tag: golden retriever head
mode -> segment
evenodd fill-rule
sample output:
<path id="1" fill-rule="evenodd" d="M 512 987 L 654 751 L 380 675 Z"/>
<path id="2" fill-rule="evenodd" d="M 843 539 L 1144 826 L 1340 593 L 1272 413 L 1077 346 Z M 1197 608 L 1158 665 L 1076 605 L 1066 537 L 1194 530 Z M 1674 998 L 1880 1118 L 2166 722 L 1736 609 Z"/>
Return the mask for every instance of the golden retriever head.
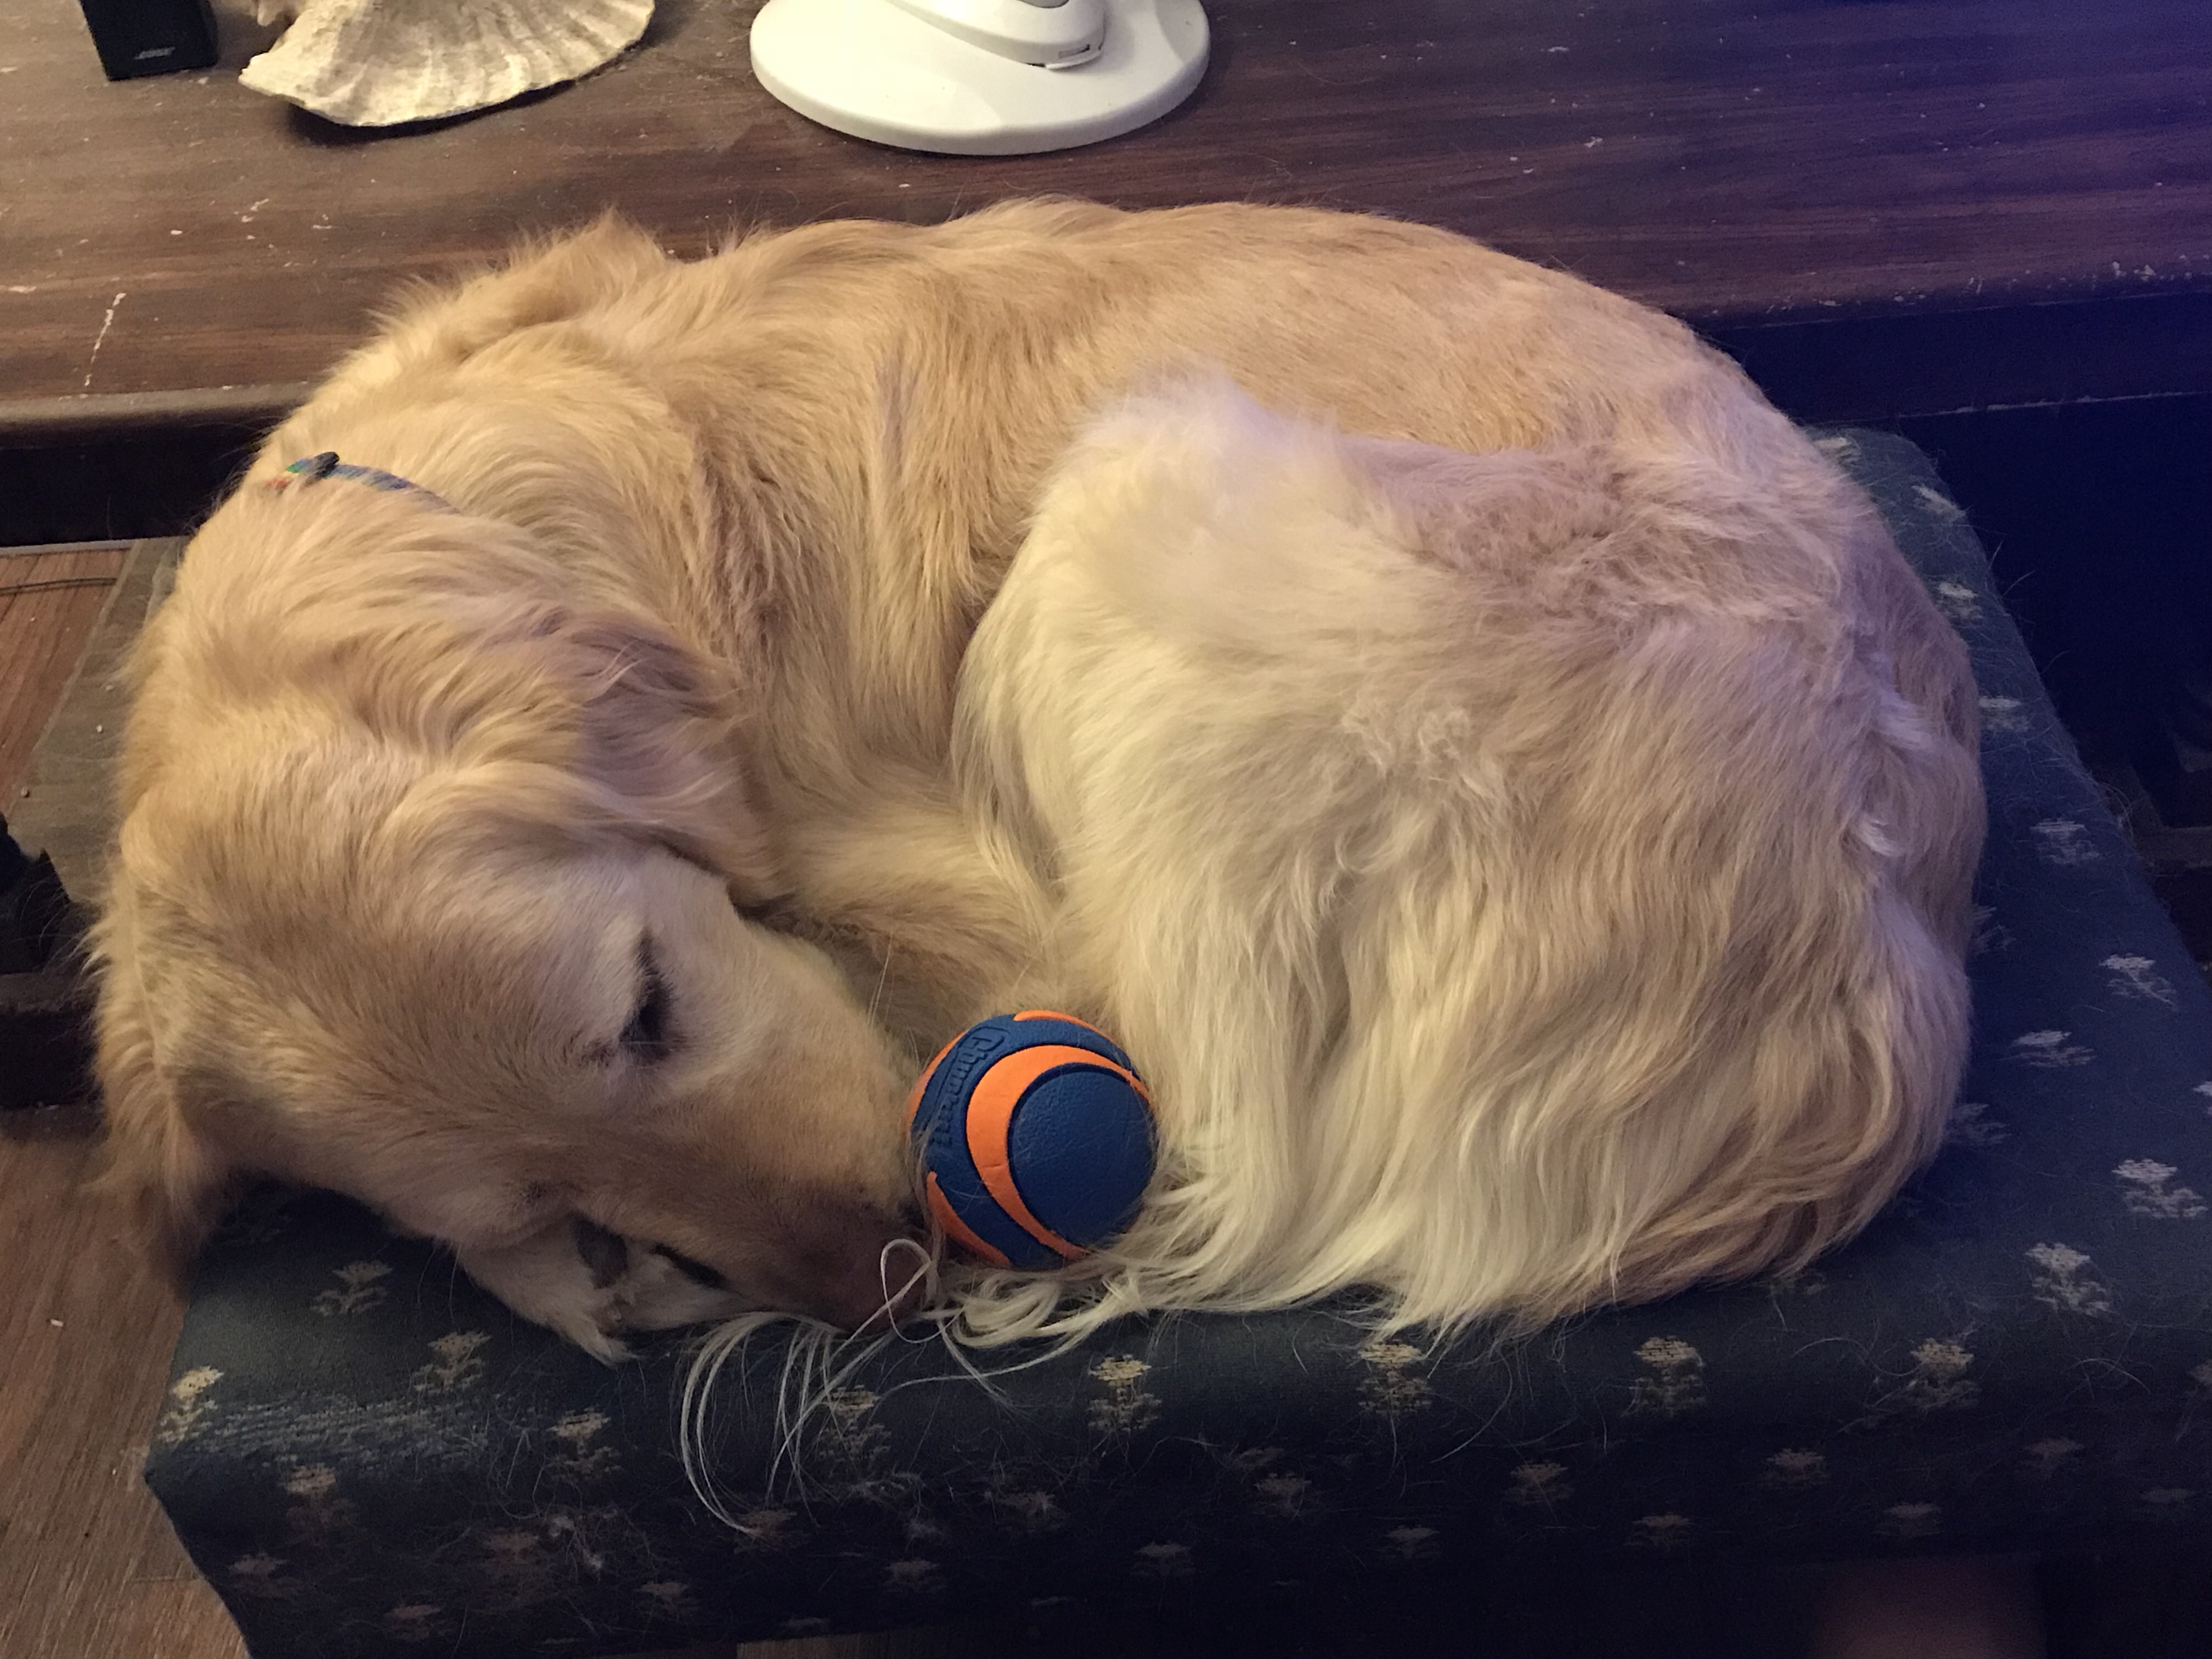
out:
<path id="1" fill-rule="evenodd" d="M 606 1353 L 615 1332 L 751 1305 L 858 1323 L 882 1304 L 884 1247 L 908 1231 L 909 1172 L 897 1118 L 898 1061 L 825 957 L 741 913 L 773 890 L 773 873 L 740 787 L 743 726 L 702 657 L 642 615 L 577 600 L 569 579 L 520 532 L 410 497 L 336 482 L 278 495 L 249 486 L 210 520 L 142 647 L 122 783 L 122 823 L 99 946 L 104 964 L 99 1062 L 110 1112 L 111 1182 L 175 1245 L 197 1243 L 235 1176 L 256 1171 L 345 1191 L 454 1248 L 465 1267 L 520 1310 Z M 609 1233 L 687 1268 L 650 1283 L 606 1258 Z"/>

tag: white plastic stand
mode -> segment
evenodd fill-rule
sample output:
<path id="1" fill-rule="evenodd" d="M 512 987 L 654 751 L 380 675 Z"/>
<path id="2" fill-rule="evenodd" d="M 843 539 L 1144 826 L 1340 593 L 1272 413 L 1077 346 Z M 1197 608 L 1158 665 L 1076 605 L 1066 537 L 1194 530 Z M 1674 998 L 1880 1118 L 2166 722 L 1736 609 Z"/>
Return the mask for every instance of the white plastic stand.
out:
<path id="1" fill-rule="evenodd" d="M 757 15 L 750 35 L 751 67 L 764 88 L 817 123 L 856 137 L 904 149 L 958 155 L 1015 155 L 1077 147 L 1119 136 L 1164 116 L 1187 97 L 1204 74 L 1209 31 L 1198 0 L 1107 0 L 1105 35 L 1098 54 L 1070 68 L 1046 68 L 1000 56 L 920 18 L 890 0 L 769 0 Z"/>

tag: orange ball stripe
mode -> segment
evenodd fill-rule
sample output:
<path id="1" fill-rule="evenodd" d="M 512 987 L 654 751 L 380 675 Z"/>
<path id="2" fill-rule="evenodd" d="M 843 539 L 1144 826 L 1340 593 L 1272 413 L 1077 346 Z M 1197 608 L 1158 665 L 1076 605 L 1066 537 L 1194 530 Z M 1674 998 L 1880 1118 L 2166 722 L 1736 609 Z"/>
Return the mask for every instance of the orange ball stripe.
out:
<path id="1" fill-rule="evenodd" d="M 1010 1259 L 1001 1251 L 977 1235 L 963 1221 L 943 1193 L 936 1173 L 933 1171 L 926 1178 L 927 1196 L 932 1211 L 944 1233 L 970 1253 L 1000 1267 L 1011 1267 Z"/>
<path id="2" fill-rule="evenodd" d="M 971 1089 L 966 1116 L 967 1148 L 987 1188 L 1003 1211 L 1032 1237 L 1069 1261 L 1078 1260 L 1089 1253 L 1063 1239 L 1037 1219 L 1026 1204 L 1012 1176 L 1009 1141 L 1012 1120 L 1024 1094 L 1048 1071 L 1072 1064 L 1100 1066 L 1116 1073 L 1144 1096 L 1142 1085 L 1130 1072 L 1089 1049 L 1048 1044 L 1017 1051 L 988 1067 Z"/>
<path id="3" fill-rule="evenodd" d="M 1058 1020 L 1074 1024 L 1109 1042 L 1114 1040 L 1094 1025 L 1074 1016 L 1048 1010 L 1026 1010 L 1016 1013 L 1012 1017 L 1018 1021 L 1041 1020 Z M 1094 1054 L 1091 1056 L 1101 1065 L 1118 1073 L 1133 1087 L 1150 1109 L 1155 1109 L 1147 1087 L 1139 1077 L 1118 1066 L 1106 1056 Z"/>

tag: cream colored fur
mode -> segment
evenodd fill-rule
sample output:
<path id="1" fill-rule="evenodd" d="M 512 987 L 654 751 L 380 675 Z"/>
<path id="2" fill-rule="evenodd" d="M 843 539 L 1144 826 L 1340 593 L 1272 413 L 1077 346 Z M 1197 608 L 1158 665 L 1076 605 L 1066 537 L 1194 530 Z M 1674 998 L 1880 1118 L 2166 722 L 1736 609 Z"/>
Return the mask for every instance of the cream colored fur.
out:
<path id="1" fill-rule="evenodd" d="M 1023 204 L 931 229 L 852 222 L 758 236 L 688 266 L 609 224 L 410 307 L 288 422 L 198 538 L 142 652 L 103 951 L 102 1054 L 118 1186 L 188 1243 L 244 1170 L 335 1185 L 453 1244 L 465 1266 L 520 1310 L 607 1353 L 624 1330 L 760 1305 L 857 1321 L 884 1298 L 911 1187 L 896 1105 L 916 1063 L 968 1020 L 1006 1007 L 1056 1005 L 1116 1033 L 1156 1085 L 1164 1158 L 1145 1212 L 1116 1249 L 1054 1279 L 955 1273 L 948 1280 L 969 1340 L 1080 1328 L 1130 1307 L 1256 1309 L 1371 1284 L 1400 1320 L 1534 1319 L 1804 1261 L 1863 1224 L 1933 1146 L 1966 1044 L 1961 936 L 1982 817 L 1965 657 L 1860 495 L 1728 365 L 1663 318 L 1442 233 L 1367 219 L 1233 206 L 1133 216 L 1075 204 Z M 323 449 L 415 479 L 456 507 L 340 482 L 267 490 L 284 462 Z M 615 1039 L 636 1012 L 647 936 L 678 1034 L 664 1059 Z M 575 1218 L 630 1240 L 626 1272 L 584 1261 Z M 731 1288 L 702 1290 L 649 1245 L 711 1266 Z"/>

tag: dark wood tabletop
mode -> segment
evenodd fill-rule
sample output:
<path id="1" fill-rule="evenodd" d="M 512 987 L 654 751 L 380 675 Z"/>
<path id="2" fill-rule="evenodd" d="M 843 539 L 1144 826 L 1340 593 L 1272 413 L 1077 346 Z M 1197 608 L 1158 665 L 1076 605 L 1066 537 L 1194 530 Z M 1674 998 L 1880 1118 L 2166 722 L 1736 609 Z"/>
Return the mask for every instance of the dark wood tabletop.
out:
<path id="1" fill-rule="evenodd" d="M 1736 353 L 1785 407 L 1807 416 L 1876 417 L 2015 404 L 2212 390 L 2212 19 L 2204 0 L 1209 0 L 1214 61 L 1192 102 L 1157 126 L 1092 149 L 1022 159 L 912 155 L 828 133 L 773 102 L 750 76 L 745 43 L 754 0 L 665 0 L 641 46 L 590 80 L 467 119 L 380 134 L 345 131 L 241 88 L 235 70 L 274 34 L 226 0 L 223 64 L 210 72 L 106 83 L 73 0 L 11 0 L 0 33 L 0 439 L 252 412 L 327 368 L 398 284 L 492 254 L 516 237 L 620 209 L 685 252 L 704 249 L 737 224 L 860 214 L 931 221 L 1011 194 L 1050 190 L 1136 206 L 1231 198 L 1375 210 L 1443 224 L 1675 312 Z"/>

